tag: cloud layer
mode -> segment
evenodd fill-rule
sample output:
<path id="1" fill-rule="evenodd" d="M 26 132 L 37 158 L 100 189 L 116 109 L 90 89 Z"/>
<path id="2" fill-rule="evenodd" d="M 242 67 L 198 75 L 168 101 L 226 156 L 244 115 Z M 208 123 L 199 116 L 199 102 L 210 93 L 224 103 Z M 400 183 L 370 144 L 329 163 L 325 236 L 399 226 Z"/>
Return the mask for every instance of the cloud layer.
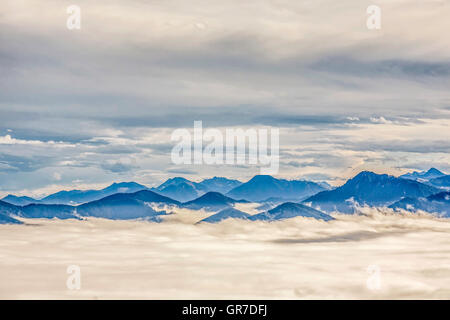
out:
<path id="1" fill-rule="evenodd" d="M 29 225 L 0 225 L 0 253 L 2 260 L 0 267 L 0 299 L 66 299 L 316 299 L 450 299 L 449 222 L 426 215 L 394 214 L 390 212 L 364 208 L 366 216 L 346 215 L 336 216 L 336 220 L 328 222 L 305 218 L 297 218 L 271 223 L 228 220 L 218 224 L 191 224 L 205 217 L 208 213 L 183 211 L 167 217 L 167 221 L 159 224 L 140 221 L 121 221 L 90 219 L 86 221 L 28 220 Z M 78 265 L 81 269 L 81 291 L 71 291 L 66 288 L 67 275 L 66 270 L 69 265 Z M 380 288 L 372 285 L 373 270 L 379 271 Z"/>

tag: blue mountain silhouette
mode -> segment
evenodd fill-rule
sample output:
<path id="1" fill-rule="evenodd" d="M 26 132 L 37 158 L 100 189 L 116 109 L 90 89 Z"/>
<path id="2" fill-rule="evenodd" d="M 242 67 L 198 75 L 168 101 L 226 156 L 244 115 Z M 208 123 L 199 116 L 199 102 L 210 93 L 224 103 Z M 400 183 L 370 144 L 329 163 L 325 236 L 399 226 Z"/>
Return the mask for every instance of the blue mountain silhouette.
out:
<path id="1" fill-rule="evenodd" d="M 171 198 L 181 202 L 189 201 L 195 199 L 206 192 L 195 183 L 181 177 L 175 177 L 168 180 L 156 188 L 151 190 L 160 194 Z"/>
<path id="2" fill-rule="evenodd" d="M 6 202 L 0 200 L 0 224 L 22 224 L 22 222 L 12 217 L 15 216 L 20 216 L 21 214 L 20 208 L 16 206 Z"/>
<path id="3" fill-rule="evenodd" d="M 233 205 L 237 203 L 245 203 L 249 201 L 243 200 L 236 200 L 217 192 L 209 192 L 194 200 L 183 203 L 183 206 L 190 209 L 199 210 L 197 209 L 213 210 L 213 211 L 222 209 Z"/>
<path id="4" fill-rule="evenodd" d="M 237 180 L 229 179 L 222 177 L 214 177 L 212 178 L 203 180 L 198 184 L 202 186 L 202 188 L 208 192 L 218 192 L 224 194 L 228 193 L 231 190 L 242 184 L 242 182 Z"/>
<path id="5" fill-rule="evenodd" d="M 288 219 L 296 217 L 308 217 L 326 221 L 335 219 L 327 214 L 309 207 L 302 204 L 296 203 L 288 202 L 280 205 L 268 211 L 258 214 L 249 217 L 249 219 L 254 221 L 261 220 L 271 221 Z"/>
<path id="6" fill-rule="evenodd" d="M 421 172 L 416 171 L 402 175 L 399 177 L 402 178 L 417 180 L 428 180 L 444 176 L 445 174 L 437 169 L 435 168 L 431 168 L 427 171 L 419 171 Z"/>
<path id="7" fill-rule="evenodd" d="M 436 213 L 441 216 L 446 217 L 450 217 L 450 191 L 445 191 L 447 192 L 443 192 L 425 197 L 416 198 L 406 197 L 390 206 L 390 208 L 397 209 L 401 209 L 413 212 L 420 210 L 430 213 Z"/>
<path id="8" fill-rule="evenodd" d="M 39 203 L 52 204 L 69 204 L 73 205 L 85 203 L 103 198 L 110 195 L 118 193 L 133 193 L 138 191 L 147 189 L 148 188 L 135 182 L 122 182 L 120 183 L 115 183 L 103 189 L 99 190 L 79 190 L 61 191 L 50 195 L 42 199 Z"/>
<path id="9" fill-rule="evenodd" d="M 326 212 L 339 211 L 345 213 L 351 213 L 355 212 L 355 202 L 361 205 L 378 206 L 387 206 L 405 197 L 425 197 L 433 194 L 439 192 L 437 188 L 423 184 L 414 180 L 399 178 L 385 174 L 376 174 L 372 172 L 364 171 L 348 181 L 342 186 L 330 191 L 324 191 L 310 197 L 303 202 L 310 203 L 312 207 L 317 207 Z"/>
<path id="10" fill-rule="evenodd" d="M 257 175 L 245 183 L 231 190 L 228 194 L 226 195 L 236 199 L 245 199 L 251 201 L 264 201 L 270 198 L 277 198 L 287 200 L 293 200 L 300 201 L 309 196 L 321 191 L 326 190 L 324 186 L 313 182 L 296 180 L 291 180 L 277 179 L 269 175 Z"/>
<path id="11" fill-rule="evenodd" d="M 450 175 L 446 175 L 440 177 L 431 179 L 428 181 L 431 185 L 442 188 L 450 188 Z"/>
<path id="12" fill-rule="evenodd" d="M 154 191 L 171 198 L 182 202 L 191 201 L 206 193 L 211 191 L 216 192 L 225 193 L 242 183 L 239 181 L 220 177 L 216 177 L 204 180 L 200 182 L 193 182 L 181 177 L 175 177 L 168 180 L 153 190 Z"/>
<path id="13" fill-rule="evenodd" d="M 237 219 L 243 219 L 248 220 L 250 216 L 250 214 L 240 211 L 234 208 L 229 207 L 222 210 L 217 213 L 210 216 L 200 221 L 199 223 L 205 222 L 210 223 L 217 223 L 224 220 L 232 218 Z"/>
<path id="14" fill-rule="evenodd" d="M 161 195 L 149 190 L 143 190 L 133 193 L 118 193 L 101 199 L 77 206 L 76 209 L 76 213 L 81 216 L 98 217 L 112 219 L 129 219 L 146 218 L 150 220 L 159 220 L 158 216 L 167 214 L 165 211 L 156 211 L 149 205 L 152 203 L 170 205 L 181 205 L 178 201 L 172 199 Z"/>
<path id="15" fill-rule="evenodd" d="M 68 205 L 44 204 L 30 204 L 21 208 L 21 216 L 28 218 L 45 218 L 50 219 L 54 218 L 63 219 L 80 219 L 76 214 L 76 207 Z"/>
<path id="16" fill-rule="evenodd" d="M 7 215 L 0 213 L 0 224 L 22 224 L 22 222 Z"/>
<path id="17" fill-rule="evenodd" d="M 181 202 L 148 189 L 136 183 L 116 183 L 104 189 L 83 191 L 76 190 L 59 192 L 40 200 L 24 197 L 8 196 L 4 198 L 12 202 L 16 201 L 17 205 L 0 200 L 0 223 L 22 223 L 15 217 L 32 218 L 55 218 L 64 219 L 88 217 L 98 217 L 112 219 L 146 219 L 159 222 L 161 216 L 166 214 L 165 207 L 178 206 L 196 210 L 202 209 L 219 212 L 207 218 L 203 222 L 216 222 L 229 218 L 237 218 L 253 220 L 278 220 L 298 216 L 312 217 L 329 221 L 333 218 L 323 212 L 339 211 L 345 213 L 355 213 L 355 204 L 374 206 L 389 206 L 395 209 L 403 209 L 415 212 L 419 210 L 436 213 L 450 218 L 449 190 L 445 190 L 449 176 L 445 175 L 427 180 L 423 178 L 437 175 L 440 171 L 432 169 L 418 175 L 423 182 L 403 177 L 397 177 L 365 171 L 360 173 L 338 188 L 322 191 L 324 188 L 315 183 L 304 181 L 289 181 L 262 175 L 255 177 L 243 184 L 236 180 L 216 177 L 196 183 L 183 178 L 170 179 L 160 186 L 162 190 L 171 191 L 170 187 L 180 194 L 186 193 L 185 186 L 191 186 L 195 192 L 188 195 L 202 194 L 191 201 Z M 251 216 L 232 207 L 239 203 L 246 203 L 248 199 L 254 201 L 264 201 L 265 207 L 260 209 L 267 211 Z M 77 205 L 48 204 L 43 201 L 67 202 L 76 204 L 96 197 L 100 198 Z M 298 199 L 308 193 L 315 193 L 300 204 L 286 199 L 294 198 Z M 214 191 L 207 191 L 211 188 L 226 190 L 237 184 L 227 195 Z M 432 182 L 444 189 L 432 186 Z M 38 203 L 28 203 L 33 200 L 42 202 Z M 129 192 L 137 189 L 142 189 L 135 192 Z M 271 199 L 270 203 L 264 200 Z"/>
<path id="18" fill-rule="evenodd" d="M 144 218 L 154 221 L 160 221 L 159 216 L 167 213 L 165 211 L 154 211 L 150 205 L 152 203 L 170 205 L 180 205 L 179 202 L 148 190 L 143 190 L 133 193 L 117 193 L 104 198 L 77 206 L 53 204 L 31 204 L 21 207 L 12 205 L 8 203 L 0 201 L 0 214 L 3 214 L 10 218 L 11 214 L 26 218 L 46 218 L 50 219 L 54 218 L 63 219 L 80 219 L 80 217 L 97 217 L 111 219 L 133 219 Z"/>
<path id="19" fill-rule="evenodd" d="M 11 194 L 1 199 L 1 200 L 8 203 L 19 206 L 22 206 L 27 205 L 33 203 L 38 203 L 41 201 L 30 197 L 24 196 L 20 196 L 11 195 Z"/>

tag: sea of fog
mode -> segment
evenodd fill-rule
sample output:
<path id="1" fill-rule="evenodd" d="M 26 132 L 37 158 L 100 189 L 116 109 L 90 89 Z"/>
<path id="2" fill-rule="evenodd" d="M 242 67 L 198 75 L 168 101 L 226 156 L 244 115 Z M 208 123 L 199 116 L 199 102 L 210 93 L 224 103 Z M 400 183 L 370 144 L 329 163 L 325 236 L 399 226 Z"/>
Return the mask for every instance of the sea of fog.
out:
<path id="1" fill-rule="evenodd" d="M 163 223 L 140 221 L 119 221 L 90 218 L 86 221 L 33 219 L 25 220 L 26 225 L 0 225 L 0 299 L 7 299 L 200 299 L 342 299 L 450 299 L 450 219 L 439 219 L 429 215 L 395 214 L 387 210 L 363 209 L 364 215 L 334 215 L 337 220 L 325 222 L 304 217 L 275 222 L 251 222 L 239 220 L 229 220 L 216 224 L 194 224 L 211 213 L 183 210 L 166 217 Z M 71 265 L 80 266 L 80 290 L 69 290 L 66 284 L 68 278 L 67 269 Z"/>

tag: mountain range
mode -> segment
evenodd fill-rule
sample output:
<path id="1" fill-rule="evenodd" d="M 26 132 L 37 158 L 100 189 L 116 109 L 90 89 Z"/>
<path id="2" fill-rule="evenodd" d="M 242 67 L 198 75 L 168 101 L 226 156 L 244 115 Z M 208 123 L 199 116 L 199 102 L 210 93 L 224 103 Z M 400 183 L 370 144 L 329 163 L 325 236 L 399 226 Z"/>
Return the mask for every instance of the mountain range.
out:
<path id="1" fill-rule="evenodd" d="M 100 190 L 76 190 L 62 191 L 49 195 L 42 199 L 36 199 L 24 196 L 20 197 L 13 195 L 9 195 L 1 200 L 15 205 L 22 206 L 34 203 L 49 204 L 77 205 L 101 199 L 107 196 L 119 193 L 133 193 L 142 190 L 149 190 L 181 202 L 185 202 L 193 200 L 209 192 L 217 192 L 228 196 L 235 199 L 245 199 L 251 201 L 262 201 L 270 199 L 282 202 L 289 200 L 299 201 L 320 191 L 326 190 L 330 188 L 327 184 L 307 181 L 277 179 L 270 176 L 259 175 L 254 177 L 245 183 L 235 180 L 222 177 L 215 177 L 198 182 L 194 182 L 182 177 L 171 178 L 155 188 L 150 189 L 143 185 L 133 182 L 114 183 L 108 187 Z"/>
<path id="2" fill-rule="evenodd" d="M 210 216 L 200 221 L 199 223 L 205 222 L 210 223 L 217 223 L 231 218 L 236 219 L 240 219 L 249 220 L 250 214 L 243 212 L 231 207 L 229 207 L 222 210 L 217 213 Z"/>
<path id="3" fill-rule="evenodd" d="M 420 210 L 430 213 L 435 213 L 439 216 L 450 218 L 450 192 L 442 192 L 425 197 L 413 198 L 407 197 L 391 205 L 390 208 L 397 209 L 402 209 L 407 211 L 416 212 Z"/>
<path id="4" fill-rule="evenodd" d="M 237 203 L 248 203 L 248 200 L 236 200 L 217 192 L 209 192 L 194 200 L 184 203 L 183 206 L 184 207 L 195 210 L 203 209 L 213 211 L 221 210 L 221 209 L 235 205 Z"/>
<path id="5" fill-rule="evenodd" d="M 447 175 L 436 178 L 431 179 L 427 182 L 430 184 L 437 187 L 444 188 L 450 188 L 450 175 Z"/>
<path id="6" fill-rule="evenodd" d="M 2 199 L 4 201 L 15 205 L 22 206 L 34 203 L 45 204 L 53 204 L 76 205 L 100 199 L 113 194 L 120 193 L 131 193 L 146 189 L 148 188 L 135 182 L 122 182 L 120 183 L 115 183 L 101 190 L 74 190 L 66 191 L 64 190 L 47 196 L 42 199 L 34 199 L 30 197 L 18 197 L 13 195 L 9 195 Z"/>
<path id="7" fill-rule="evenodd" d="M 16 206 L 6 202 L 0 200 L 0 224 L 19 224 L 23 223 L 21 221 L 14 218 L 14 216 L 19 216 L 21 212 L 20 208 Z"/>
<path id="8" fill-rule="evenodd" d="M 247 220 L 252 221 L 276 221 L 299 217 L 315 218 L 315 219 L 327 221 L 333 220 L 334 218 L 324 213 L 307 206 L 297 203 L 286 202 L 270 210 L 258 214 L 252 215 L 249 214 L 230 207 L 225 209 L 202 220 L 199 222 L 217 223 L 230 218 Z"/>
<path id="9" fill-rule="evenodd" d="M 102 199 L 90 202 L 76 207 L 76 213 L 81 216 L 89 217 L 98 217 L 110 219 L 133 219 L 144 218 L 154 220 L 158 216 L 167 214 L 164 210 L 156 211 L 150 204 L 177 205 L 181 204 L 177 201 L 161 195 L 149 190 L 142 190 L 134 193 L 120 193 L 108 196 Z"/>
<path id="10" fill-rule="evenodd" d="M 23 206 L 34 203 L 40 203 L 41 201 L 30 197 L 24 196 L 18 196 L 12 195 L 10 194 L 1 200 L 10 204 L 21 206 Z"/>
<path id="11" fill-rule="evenodd" d="M 68 205 L 52 204 L 28 204 L 30 205 L 23 206 L 20 210 L 20 216 L 26 218 L 46 218 L 50 219 L 54 218 L 63 219 L 79 219 L 76 213 L 76 207 Z"/>
<path id="12" fill-rule="evenodd" d="M 161 194 L 181 202 L 193 200 L 203 195 L 208 192 L 218 192 L 224 194 L 243 183 L 239 181 L 220 177 L 215 177 L 210 179 L 206 179 L 200 182 L 193 182 L 181 177 L 175 177 L 168 180 L 156 188 L 152 189 L 154 191 Z"/>
<path id="13" fill-rule="evenodd" d="M 416 198 L 419 197 L 426 197 L 439 192 L 440 190 L 434 187 L 419 182 L 414 180 L 399 178 L 385 174 L 377 174 L 372 172 L 364 171 L 347 181 L 344 185 L 333 190 L 319 192 L 304 201 L 313 207 L 329 213 L 330 212 L 338 211 L 344 213 L 354 213 L 356 209 L 356 204 L 360 205 L 377 206 L 387 206 L 406 197 Z"/>
<path id="14" fill-rule="evenodd" d="M 172 212 L 175 207 L 199 210 L 213 211 L 213 214 L 202 222 L 216 222 L 231 218 L 273 221 L 299 216 L 315 218 L 327 221 L 334 219 L 328 214 L 337 211 L 343 213 L 354 213 L 358 211 L 358 206 L 383 206 L 398 210 L 407 210 L 413 212 L 421 210 L 438 214 L 449 218 L 449 203 L 450 195 L 448 190 L 431 185 L 430 181 L 447 178 L 445 174 L 436 178 L 437 171 L 431 170 L 426 172 L 412 174 L 407 177 L 397 177 L 365 171 L 361 172 L 341 186 L 330 190 L 323 190 L 327 187 L 313 182 L 294 180 L 285 180 L 263 175 L 256 176 L 244 183 L 234 180 L 216 177 L 196 183 L 183 178 L 169 179 L 157 188 L 149 189 L 142 185 L 133 182 L 115 183 L 105 189 L 84 191 L 76 190 L 59 192 L 32 203 L 33 198 L 8 196 L 0 201 L 0 223 L 21 223 L 20 218 L 34 218 L 83 219 L 87 217 L 95 217 L 111 219 L 144 219 L 152 221 L 162 221 L 163 216 Z M 194 187 L 201 195 L 192 200 L 182 201 L 160 194 L 165 190 L 174 190 L 181 194 L 186 186 Z M 259 213 L 253 215 L 237 210 L 236 205 L 259 201 L 258 209 Z M 83 203 L 78 203 L 92 198 L 96 199 Z M 64 203 L 46 203 L 47 201 L 64 202 Z M 3 200 L 16 201 L 16 205 Z M 210 188 L 224 192 L 209 191 Z"/>
<path id="15" fill-rule="evenodd" d="M 280 205 L 268 211 L 251 216 L 249 219 L 253 221 L 261 220 L 266 221 L 270 221 L 283 220 L 292 218 L 297 217 L 303 217 L 314 218 L 320 220 L 329 221 L 335 219 L 329 215 L 325 213 L 302 204 L 296 203 L 287 202 Z"/>
<path id="16" fill-rule="evenodd" d="M 446 174 L 434 168 L 432 168 L 427 171 L 423 171 L 417 172 L 417 171 L 399 176 L 402 178 L 415 180 L 421 182 L 437 187 L 442 188 L 446 188 L 450 189 L 450 175 L 446 175 Z"/>
<path id="17" fill-rule="evenodd" d="M 315 194 L 318 192 L 326 190 L 325 186 L 314 182 L 297 180 L 291 180 L 277 179 L 268 175 L 257 175 L 245 183 L 233 189 L 227 193 L 227 196 L 237 199 L 244 199 L 255 202 L 276 199 L 300 201 L 307 197 Z"/>
<path id="18" fill-rule="evenodd" d="M 400 178 L 416 180 L 428 181 L 432 179 L 441 177 L 446 175 L 444 173 L 435 168 L 431 168 L 427 171 L 413 171 L 415 172 L 405 174 L 400 176 Z"/>

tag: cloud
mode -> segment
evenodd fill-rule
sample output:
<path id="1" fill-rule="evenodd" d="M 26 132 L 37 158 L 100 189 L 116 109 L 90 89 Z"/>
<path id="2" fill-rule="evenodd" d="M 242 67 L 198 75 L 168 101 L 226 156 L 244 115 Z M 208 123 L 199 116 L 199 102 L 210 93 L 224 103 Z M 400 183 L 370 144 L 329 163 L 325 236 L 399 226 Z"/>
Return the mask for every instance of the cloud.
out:
<path id="1" fill-rule="evenodd" d="M 15 139 L 10 136 L 12 135 L 7 135 L 5 136 L 0 136 L 0 144 L 6 144 L 10 145 L 17 144 L 24 144 L 22 145 L 31 144 L 38 145 L 43 143 L 42 141 L 32 140 L 27 140 Z"/>
<path id="2" fill-rule="evenodd" d="M 174 128 L 192 128 L 194 120 L 202 120 L 206 127 L 253 127 L 272 126 L 281 129 L 282 166 L 280 174 L 287 177 L 317 173 L 318 165 L 331 180 L 365 166 L 383 167 L 387 171 L 418 163 L 448 163 L 447 146 L 441 136 L 449 122 L 450 43 L 441 30 L 449 30 L 450 7 L 442 2 L 383 1 L 380 5 L 383 11 L 382 29 L 374 32 L 367 29 L 365 23 L 367 5 L 355 0 L 345 2 L 249 1 L 244 4 L 234 0 L 221 4 L 199 0 L 188 4 L 181 1 L 145 2 L 138 0 L 82 3 L 82 28 L 76 32 L 66 29 L 64 8 L 58 0 L 29 0 L 26 7 L 20 2 L 11 2 L 4 6 L 0 41 L 9 45 L 0 47 L 0 72 L 7 76 L 0 78 L 0 154 L 30 160 L 18 165 L 2 158 L 0 189 L 11 190 L 11 184 L 21 189 L 43 188 L 55 170 L 62 175 L 61 184 L 69 184 L 77 178 L 86 179 L 91 183 L 108 181 L 126 173 L 129 180 L 144 177 L 147 184 L 152 185 L 169 176 L 172 164 L 169 158 L 171 148 L 170 133 Z M 246 166 L 220 168 L 200 166 L 182 171 L 194 171 L 200 176 L 214 176 L 219 171 L 232 177 L 249 176 L 259 169 Z M 122 157 L 136 159 L 134 165 L 116 161 Z M 19 182 L 21 167 L 29 174 Z M 306 159 L 301 159 L 308 151 L 313 154 Z"/>
<path id="3" fill-rule="evenodd" d="M 59 181 L 61 180 L 62 176 L 60 173 L 56 172 L 53 174 L 53 176 L 54 180 Z"/>
<path id="4" fill-rule="evenodd" d="M 253 222 L 229 219 L 218 224 L 193 224 L 211 213 L 183 209 L 166 217 L 163 223 L 153 223 L 142 221 L 119 221 L 91 218 L 86 221 L 64 220 L 26 220 L 30 225 L 0 225 L 0 243 L 8 243 L 8 246 L 0 246 L 0 252 L 4 257 L 0 279 L 0 299 L 73 298 L 73 294 L 64 287 L 67 277 L 64 271 L 71 264 L 79 265 L 83 276 L 82 287 L 76 294 L 79 299 L 114 299 L 118 298 L 141 299 L 254 299 L 258 297 L 269 299 L 448 299 L 450 291 L 448 236 L 450 229 L 448 221 L 427 215 L 396 214 L 388 210 L 365 209 L 364 215 L 337 215 L 336 220 L 325 222 L 309 218 L 297 218 L 275 222 Z M 371 275 L 368 271 L 369 266 L 376 266 L 380 272 L 381 286 L 376 292 L 368 289 L 367 282 Z M 41 259 L 50 255 L 53 259 Z M 10 252 L 21 252 L 17 256 Z"/>
<path id="5" fill-rule="evenodd" d="M 126 159 L 125 160 L 113 161 L 115 160 L 110 160 L 105 163 L 102 163 L 101 166 L 102 169 L 110 171 L 114 173 L 124 173 L 132 170 L 136 168 L 137 168 L 137 166 L 131 163 L 130 160 Z"/>
<path id="6" fill-rule="evenodd" d="M 7 154 L 0 153 L 0 164 L 4 165 L 0 171 L 7 172 L 27 172 L 36 170 L 43 167 L 47 166 L 49 162 L 53 162 L 52 161 L 51 157 L 42 155 L 40 156 L 19 156 Z"/>
<path id="7" fill-rule="evenodd" d="M 198 173 L 194 170 L 179 168 L 169 168 L 171 169 L 167 169 L 167 172 L 172 174 L 189 175 L 194 175 Z"/>

